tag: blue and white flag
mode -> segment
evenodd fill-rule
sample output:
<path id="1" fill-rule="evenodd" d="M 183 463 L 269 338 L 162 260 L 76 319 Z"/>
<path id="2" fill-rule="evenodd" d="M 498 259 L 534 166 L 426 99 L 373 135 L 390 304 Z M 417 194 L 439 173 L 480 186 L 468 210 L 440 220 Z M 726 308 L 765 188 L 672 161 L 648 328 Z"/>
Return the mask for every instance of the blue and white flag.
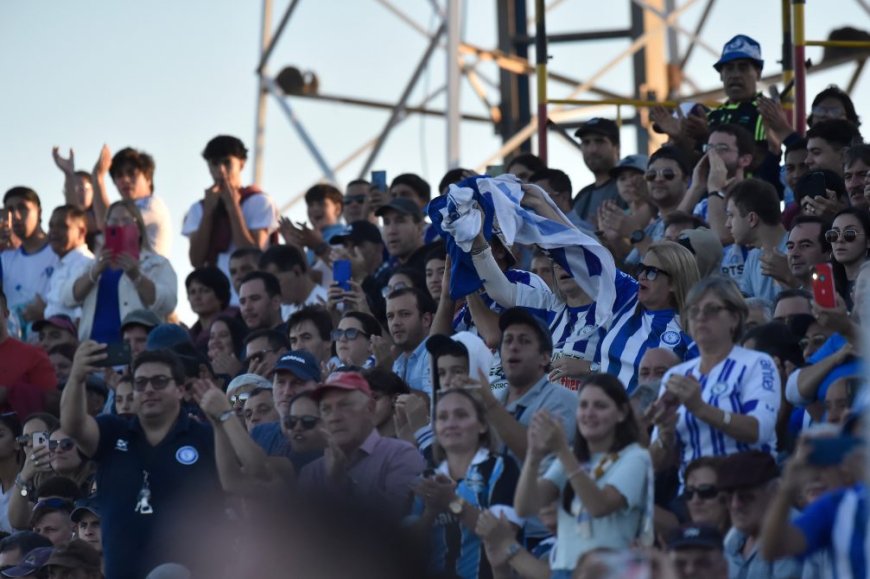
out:
<path id="1" fill-rule="evenodd" d="M 536 245 L 547 252 L 564 269 L 569 272 L 581 288 L 596 301 L 596 324 L 603 325 L 610 319 L 616 296 L 616 267 L 611 253 L 594 239 L 573 226 L 546 193 L 542 196 L 551 208 L 563 217 L 564 223 L 545 218 L 520 205 L 524 194 L 521 182 L 512 175 L 507 174 L 494 178 L 478 176 L 465 179 L 457 185 L 451 185 L 446 195 L 433 199 L 427 209 L 430 218 L 445 240 L 452 262 L 450 294 L 455 300 L 478 290 L 483 284 L 476 272 L 469 253 L 474 239 L 482 227 L 484 237 L 489 241 L 495 234 L 507 248 L 514 244 Z"/>

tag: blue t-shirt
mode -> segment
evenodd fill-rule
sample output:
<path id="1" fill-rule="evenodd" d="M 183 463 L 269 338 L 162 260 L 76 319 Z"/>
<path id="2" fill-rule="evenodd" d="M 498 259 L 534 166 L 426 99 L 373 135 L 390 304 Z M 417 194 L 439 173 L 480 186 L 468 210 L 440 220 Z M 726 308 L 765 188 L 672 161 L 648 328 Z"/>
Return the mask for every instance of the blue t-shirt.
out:
<path id="1" fill-rule="evenodd" d="M 817 393 L 817 400 L 823 401 L 829 386 L 841 377 L 857 375 L 861 372 L 861 366 L 857 358 L 852 358 L 830 370 L 820 384 Z M 842 348 L 848 342 L 841 334 L 835 333 L 829 337 L 827 341 L 809 358 L 808 363 L 814 364 L 832 355 Z"/>
<path id="2" fill-rule="evenodd" d="M 97 292 L 97 299 L 94 316 L 94 320 L 90 338 L 100 343 L 121 343 L 121 333 L 120 329 L 121 323 L 119 297 L 119 283 L 124 270 L 107 269 L 100 275 Z"/>
<path id="3" fill-rule="evenodd" d="M 818 551 L 827 550 L 831 555 L 834 577 L 867 577 L 868 567 L 865 546 L 868 519 L 867 490 L 862 484 L 855 487 L 837 490 L 824 495 L 808 506 L 804 512 L 795 519 L 794 523 L 805 537 L 807 547 L 802 556 L 805 558 Z"/>

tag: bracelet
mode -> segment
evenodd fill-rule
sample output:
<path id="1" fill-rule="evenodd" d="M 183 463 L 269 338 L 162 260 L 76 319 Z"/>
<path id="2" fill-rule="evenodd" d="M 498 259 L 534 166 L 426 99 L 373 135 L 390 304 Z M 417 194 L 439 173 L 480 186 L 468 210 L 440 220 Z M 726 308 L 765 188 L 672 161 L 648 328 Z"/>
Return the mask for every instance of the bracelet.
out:
<path id="1" fill-rule="evenodd" d="M 469 253 L 473 256 L 478 255 L 484 252 L 489 249 L 491 247 L 487 244 L 477 249 L 472 248 L 471 252 Z"/>
<path id="2" fill-rule="evenodd" d="M 732 414 L 729 412 L 723 410 L 723 423 L 724 425 L 728 425 L 731 423 L 732 419 Z"/>
<path id="3" fill-rule="evenodd" d="M 580 466 L 571 472 L 567 474 L 567 480 L 571 479 L 575 476 L 579 474 L 584 470 L 582 466 Z"/>

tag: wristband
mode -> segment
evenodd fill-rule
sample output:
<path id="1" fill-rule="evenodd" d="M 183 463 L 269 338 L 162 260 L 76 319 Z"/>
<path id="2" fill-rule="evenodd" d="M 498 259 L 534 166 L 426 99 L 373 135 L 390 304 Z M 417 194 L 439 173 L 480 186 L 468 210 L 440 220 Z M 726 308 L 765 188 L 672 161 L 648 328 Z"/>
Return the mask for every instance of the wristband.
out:
<path id="1" fill-rule="evenodd" d="M 731 423 L 732 419 L 732 414 L 729 412 L 723 410 L 723 423 L 724 425 L 728 425 Z"/>
<path id="2" fill-rule="evenodd" d="M 214 417 L 214 420 L 220 423 L 224 423 L 226 422 L 235 415 L 235 412 L 232 408 L 223 412 L 216 417 Z"/>
<path id="3" fill-rule="evenodd" d="M 487 244 L 477 249 L 472 248 L 471 252 L 469 253 L 473 256 L 478 255 L 484 252 L 489 249 L 491 247 Z"/>

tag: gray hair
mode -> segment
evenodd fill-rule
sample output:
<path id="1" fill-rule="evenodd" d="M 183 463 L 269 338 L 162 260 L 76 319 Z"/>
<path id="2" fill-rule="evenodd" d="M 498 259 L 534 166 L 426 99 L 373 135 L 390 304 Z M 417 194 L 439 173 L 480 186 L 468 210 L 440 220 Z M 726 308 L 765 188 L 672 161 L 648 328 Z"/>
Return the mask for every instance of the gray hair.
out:
<path id="1" fill-rule="evenodd" d="M 748 309 L 753 309 L 762 310 L 765 316 L 765 321 L 770 321 L 773 316 L 773 305 L 766 299 L 759 297 L 751 297 L 744 300 Z"/>
<path id="2" fill-rule="evenodd" d="M 736 341 L 743 332 L 743 326 L 748 316 L 748 308 L 747 303 L 734 281 L 722 275 L 713 275 L 701 280 L 692 287 L 686 298 L 686 315 L 692 306 L 696 305 L 709 291 L 724 302 L 726 308 L 738 316 L 738 323 L 732 338 Z"/>

